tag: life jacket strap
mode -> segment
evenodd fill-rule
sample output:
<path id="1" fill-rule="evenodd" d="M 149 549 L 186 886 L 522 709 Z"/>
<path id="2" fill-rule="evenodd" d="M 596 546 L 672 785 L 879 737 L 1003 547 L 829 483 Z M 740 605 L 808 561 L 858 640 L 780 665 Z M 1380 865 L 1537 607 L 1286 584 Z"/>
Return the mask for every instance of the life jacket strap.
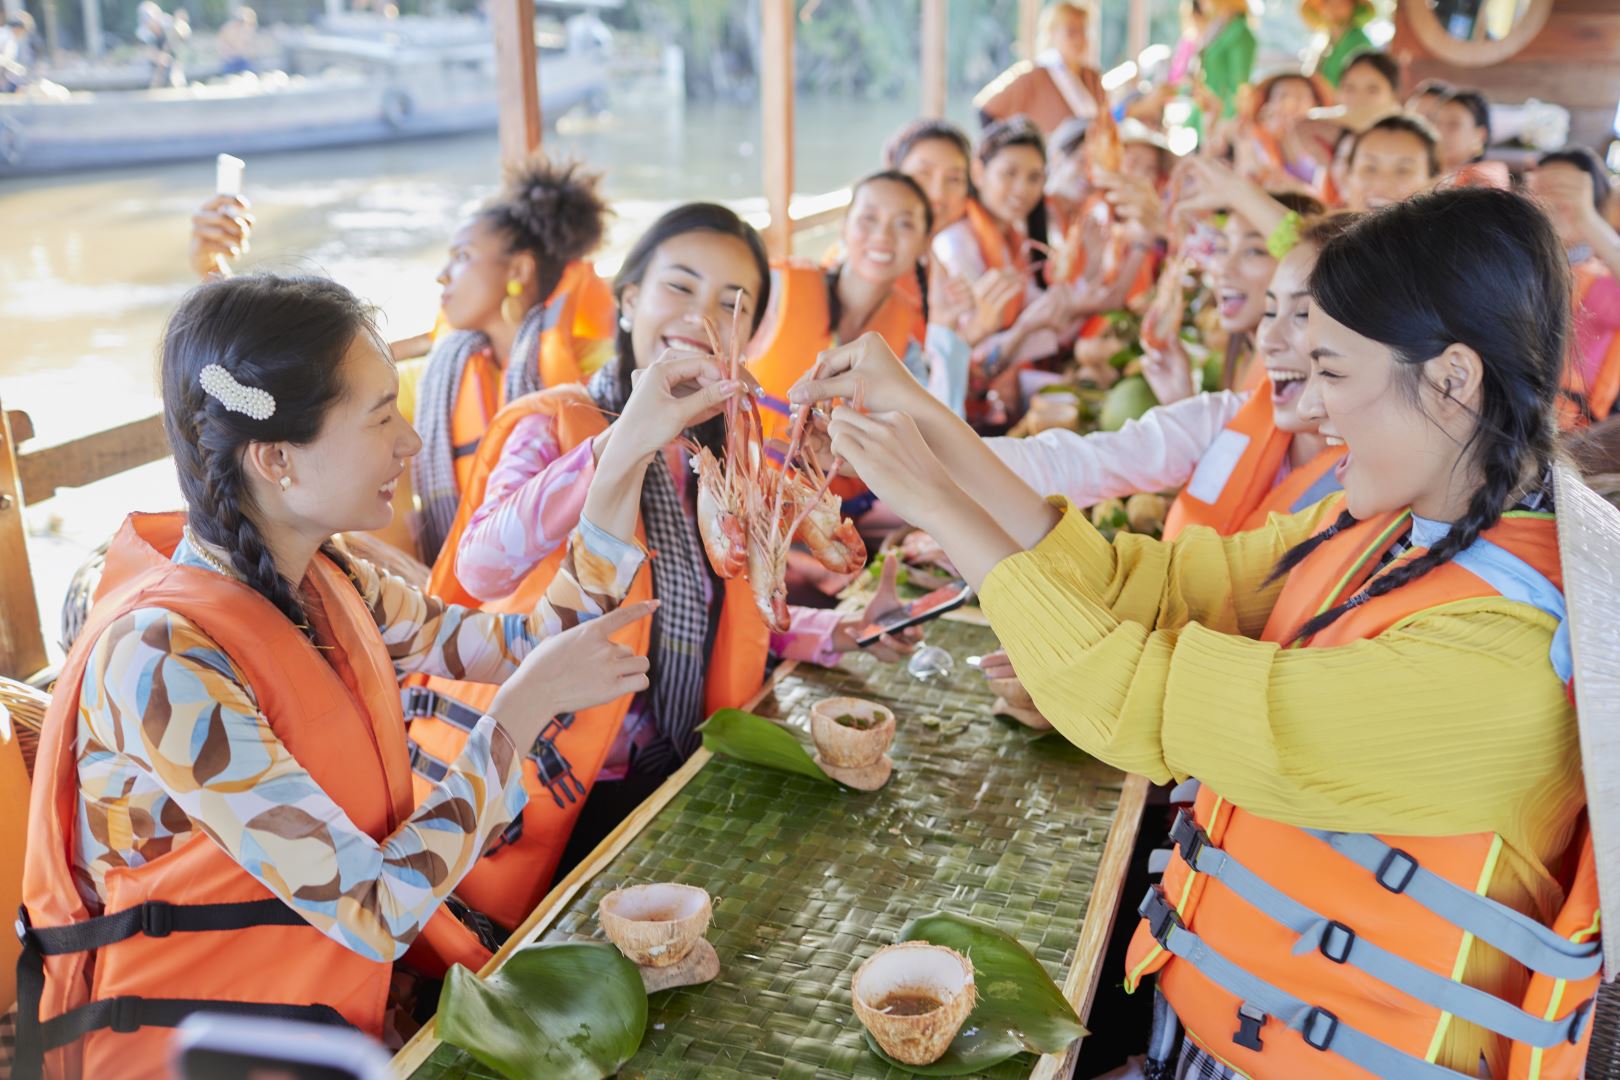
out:
<path id="1" fill-rule="evenodd" d="M 1305 829 L 1307 833 L 1329 845 L 1333 850 L 1374 875 L 1379 884 L 1393 892 L 1408 897 L 1442 919 L 1474 935 L 1480 941 L 1514 958 L 1526 967 L 1560 980 L 1579 981 L 1597 973 L 1602 961 L 1601 945 L 1596 940 L 1584 943 L 1569 941 L 1530 917 L 1489 898 L 1458 885 L 1422 867 L 1414 858 L 1373 835 Z"/>
<path id="2" fill-rule="evenodd" d="M 66 1046 L 95 1031 L 104 1030 L 127 1034 L 145 1027 L 177 1027 L 188 1017 L 199 1012 L 300 1021 L 353 1028 L 336 1009 L 324 1004 L 300 1005 L 239 1002 L 220 1000 L 153 998 L 123 996 L 90 1002 L 40 1024 L 42 1050 L 49 1051 Z"/>
<path id="3" fill-rule="evenodd" d="M 1139 908 L 1161 948 L 1191 965 L 1205 977 L 1250 1008 L 1277 1020 L 1300 1035 L 1305 1044 L 1321 1052 L 1332 1052 L 1369 1073 L 1390 1080 L 1456 1080 L 1465 1075 L 1402 1051 L 1341 1021 L 1332 1011 L 1309 1003 L 1243 969 L 1212 949 L 1200 936 L 1186 928 L 1161 886 L 1153 885 Z M 1255 1018 L 1256 1031 L 1266 1021 Z M 1581 1007 L 1583 1014 L 1589 1011 L 1589 1005 Z"/>
<path id="4" fill-rule="evenodd" d="M 298 912 L 276 898 L 257 901 L 193 905 L 151 900 L 127 909 L 60 926 L 34 927 L 25 906 L 19 908 L 15 929 L 23 948 L 17 964 L 17 1031 L 13 1076 L 19 1080 L 33 1080 L 42 1074 L 44 1053 L 68 1044 L 92 1030 L 109 1029 L 127 1033 L 143 1026 L 174 1026 L 194 1011 L 290 1010 L 250 1014 L 343 1023 L 342 1017 L 327 1006 L 263 1005 L 179 999 L 114 998 L 91 1002 L 47 1020 L 38 1015 L 45 988 L 44 957 L 96 950 L 138 936 L 161 938 L 177 933 L 241 930 L 258 926 L 296 926 L 309 924 Z"/>
<path id="5" fill-rule="evenodd" d="M 527 757 L 534 764 L 539 780 L 560 810 L 586 797 L 587 788 L 574 772 L 571 764 L 556 745 L 556 739 L 574 723 L 574 714 L 566 713 L 555 717 L 546 724 L 529 749 Z M 482 719 L 484 714 L 428 687 L 412 686 L 401 689 L 402 710 L 407 721 L 429 718 L 441 719 L 464 732 L 470 733 Z M 414 739 L 407 739 L 412 770 L 431 783 L 438 783 L 448 774 L 449 765 L 420 747 Z M 521 815 L 486 854 L 492 854 L 522 834 Z"/>
<path id="6" fill-rule="evenodd" d="M 1295 954 L 1315 949 L 1333 963 L 1348 965 L 1422 1003 L 1532 1047 L 1546 1048 L 1577 1040 L 1586 1018 L 1582 1008 L 1560 1019 L 1539 1018 L 1490 993 L 1440 975 L 1370 941 L 1342 922 L 1327 919 L 1261 878 L 1226 851 L 1210 843 L 1203 829 L 1182 811 L 1170 832 L 1192 869 L 1220 882 L 1252 907 L 1298 935 Z"/>

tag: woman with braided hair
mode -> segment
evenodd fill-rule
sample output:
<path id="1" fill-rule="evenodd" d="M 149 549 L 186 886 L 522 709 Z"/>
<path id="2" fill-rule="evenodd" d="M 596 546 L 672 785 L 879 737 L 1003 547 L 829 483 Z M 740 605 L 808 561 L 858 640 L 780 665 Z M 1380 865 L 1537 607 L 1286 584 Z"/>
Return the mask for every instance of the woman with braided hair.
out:
<path id="1" fill-rule="evenodd" d="M 499 616 L 448 605 L 330 547 L 332 534 L 387 525 L 396 482 L 422 442 L 397 411 L 397 375 L 365 307 L 342 287 L 323 279 L 246 276 L 202 285 L 172 316 L 161 351 L 165 425 L 188 511 L 131 515 L 109 551 L 96 606 L 67 659 L 44 726 L 33 788 L 24 879 L 26 937 L 19 981 L 18 1076 L 146 1078 L 164 1071 L 168 1027 L 209 1008 L 350 1024 L 382 1039 L 407 1036 L 384 1007 L 417 976 L 441 977 L 451 961 L 477 969 L 489 954 L 479 936 L 448 914 L 452 890 L 525 804 L 520 751 L 544 742 L 567 754 L 553 719 L 645 688 L 647 660 L 608 636 L 633 632 L 654 605 L 616 605 L 628 589 L 627 545 L 575 531 L 558 578 L 531 612 Z M 502 684 L 437 782 L 415 799 L 397 681 L 406 672 L 427 672 Z"/>
<path id="2" fill-rule="evenodd" d="M 1229 537 L 1192 526 L 1169 544 L 1126 533 L 1106 542 L 1078 511 L 1028 489 L 955 419 L 928 402 L 871 340 L 829 358 L 795 400 L 862 396 L 869 411 L 835 410 L 831 443 L 885 502 L 936 537 L 971 583 L 1030 695 L 1059 732 L 1102 759 L 1160 782 L 1199 778 L 1196 804 L 1171 830 L 1179 853 L 1143 902 L 1125 973 L 1129 990 L 1151 975 L 1187 1030 L 1182 1075 L 1203 1077 L 1578 1076 L 1598 969 L 1595 878 L 1585 808 L 1551 484 L 1557 394 L 1570 334 L 1570 274 L 1554 226 L 1530 199 L 1494 189 L 1456 189 L 1418 196 L 1365 217 L 1323 247 L 1310 277 L 1311 378 L 1298 407 L 1345 456 L 1335 471 L 1344 491 L 1305 511 Z"/>

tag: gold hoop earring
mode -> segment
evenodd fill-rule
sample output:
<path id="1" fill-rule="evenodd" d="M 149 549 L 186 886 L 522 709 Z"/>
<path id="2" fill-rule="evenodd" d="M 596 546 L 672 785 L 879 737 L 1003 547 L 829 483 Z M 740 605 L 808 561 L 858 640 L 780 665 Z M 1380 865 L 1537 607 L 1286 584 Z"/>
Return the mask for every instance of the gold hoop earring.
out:
<path id="1" fill-rule="evenodd" d="M 527 310 L 526 306 L 522 302 L 523 287 L 521 282 L 516 279 L 512 279 L 507 282 L 506 289 L 507 294 L 500 306 L 502 317 L 510 324 L 516 325 L 522 322 Z"/>

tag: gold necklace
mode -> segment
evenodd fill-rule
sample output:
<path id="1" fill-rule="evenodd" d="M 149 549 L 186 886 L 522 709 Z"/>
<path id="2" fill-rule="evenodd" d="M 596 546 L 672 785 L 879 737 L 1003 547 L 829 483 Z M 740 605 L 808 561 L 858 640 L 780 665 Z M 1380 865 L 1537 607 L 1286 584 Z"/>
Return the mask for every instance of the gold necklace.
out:
<path id="1" fill-rule="evenodd" d="M 243 580 L 240 574 L 210 551 L 195 535 L 187 524 L 183 528 L 183 535 L 195 553 L 211 567 L 226 576 L 239 581 Z"/>

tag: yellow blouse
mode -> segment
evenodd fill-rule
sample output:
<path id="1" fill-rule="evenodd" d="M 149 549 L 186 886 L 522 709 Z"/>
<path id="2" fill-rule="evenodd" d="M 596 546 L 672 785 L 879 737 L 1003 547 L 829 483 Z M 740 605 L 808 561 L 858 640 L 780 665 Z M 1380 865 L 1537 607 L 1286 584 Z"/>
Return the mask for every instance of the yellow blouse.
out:
<path id="1" fill-rule="evenodd" d="M 1284 551 L 1326 525 L 1339 508 L 1320 505 L 1291 517 L 1274 516 L 1263 529 L 1224 538 L 1205 528 L 1188 529 L 1172 544 L 1124 533 L 1110 545 L 1077 510 L 1065 509 L 1061 522 L 1035 547 L 997 564 L 980 591 L 984 610 L 1036 704 L 1064 737 L 1115 766 L 1162 783 L 1195 775 L 1234 804 L 1270 819 L 1303 827 L 1400 835 L 1445 836 L 1495 831 L 1505 844 L 1489 893 L 1496 899 L 1550 922 L 1563 899 L 1551 869 L 1567 849 L 1585 800 L 1574 711 L 1548 659 L 1555 620 L 1532 607 L 1494 597 L 1437 606 L 1371 640 L 1338 647 L 1290 649 L 1258 639 L 1282 584 L 1263 582 Z M 1476 949 L 1466 981 L 1511 994 L 1522 975 L 1504 971 L 1500 955 Z M 1478 1031 L 1454 1024 L 1442 1061 L 1499 1056 Z"/>

